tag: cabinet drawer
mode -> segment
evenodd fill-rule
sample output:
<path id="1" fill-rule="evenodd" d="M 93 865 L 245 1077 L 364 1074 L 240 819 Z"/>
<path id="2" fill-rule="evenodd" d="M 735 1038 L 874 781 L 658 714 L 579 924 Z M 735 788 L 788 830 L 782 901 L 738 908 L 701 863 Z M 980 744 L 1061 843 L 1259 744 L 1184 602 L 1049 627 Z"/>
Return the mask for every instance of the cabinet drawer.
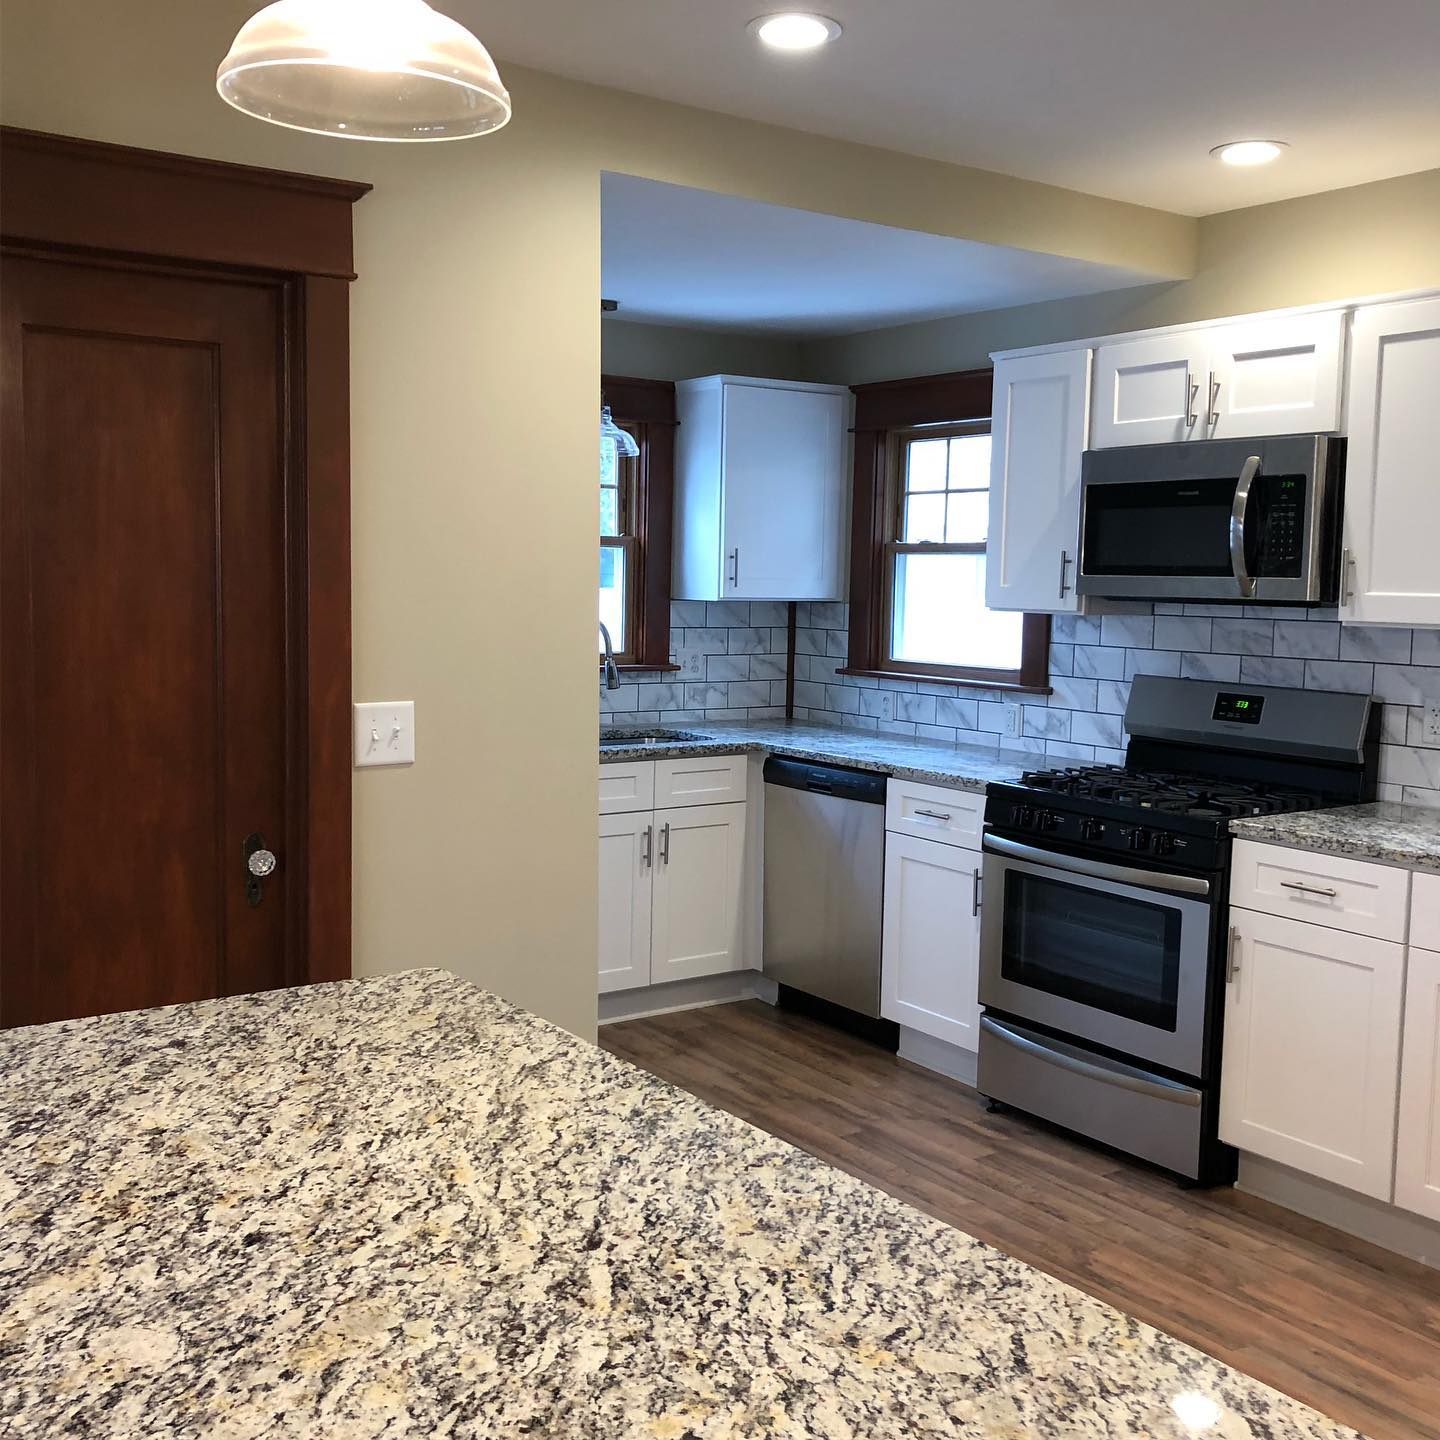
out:
<path id="1" fill-rule="evenodd" d="M 746 799 L 748 755 L 742 754 L 725 756 L 701 756 L 664 759 L 655 762 L 654 804 L 657 809 L 740 802 Z"/>
<path id="2" fill-rule="evenodd" d="M 1344 857 L 1312 853 L 1264 843 L 1239 841 L 1235 843 L 1230 897 L 1232 905 L 1254 911 L 1293 918 L 1326 927 L 1397 942 L 1405 941 L 1411 875 L 1405 870 Z"/>
<path id="3" fill-rule="evenodd" d="M 1409 938 L 1411 945 L 1434 951 L 1440 951 L 1440 874 L 1414 873 L 1411 903 L 1411 922 Z"/>
<path id="4" fill-rule="evenodd" d="M 888 782 L 886 796 L 886 827 L 888 831 L 975 849 L 981 848 L 985 794 L 929 785 L 913 781 L 892 779 Z"/>
<path id="5" fill-rule="evenodd" d="M 619 762 L 599 765 L 599 815 L 647 811 L 654 808 L 656 762 L 651 761 Z"/>

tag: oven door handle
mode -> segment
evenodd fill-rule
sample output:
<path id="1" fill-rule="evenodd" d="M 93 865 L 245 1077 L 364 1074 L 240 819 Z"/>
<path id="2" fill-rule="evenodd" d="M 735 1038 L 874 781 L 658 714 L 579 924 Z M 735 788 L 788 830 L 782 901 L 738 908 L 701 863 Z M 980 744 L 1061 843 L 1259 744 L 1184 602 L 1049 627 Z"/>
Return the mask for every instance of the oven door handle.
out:
<path id="1" fill-rule="evenodd" d="M 1233 573 L 1242 599 L 1254 598 L 1256 586 L 1255 579 L 1249 574 L 1246 556 L 1246 529 L 1252 484 L 1261 466 L 1261 457 L 1252 454 L 1244 461 L 1239 475 L 1230 518 L 1229 533 L 1229 546 Z"/>
<path id="2" fill-rule="evenodd" d="M 1116 865 L 1048 850 L 987 833 L 981 842 L 985 851 L 1029 861 L 1049 867 L 1105 880 L 1177 894 L 1207 897 L 1211 894 L 1211 882 L 1204 878 Z"/>
<path id="3" fill-rule="evenodd" d="M 1157 1077 L 1143 1076 L 1117 1062 L 1103 1063 L 1082 1058 L 1060 1042 L 1045 1044 L 1043 1040 L 986 1014 L 980 1020 L 981 1030 L 999 1041 L 1056 1067 L 1149 1097 L 1192 1107 L 1202 1104 L 1200 1092 L 1194 1088 Z"/>

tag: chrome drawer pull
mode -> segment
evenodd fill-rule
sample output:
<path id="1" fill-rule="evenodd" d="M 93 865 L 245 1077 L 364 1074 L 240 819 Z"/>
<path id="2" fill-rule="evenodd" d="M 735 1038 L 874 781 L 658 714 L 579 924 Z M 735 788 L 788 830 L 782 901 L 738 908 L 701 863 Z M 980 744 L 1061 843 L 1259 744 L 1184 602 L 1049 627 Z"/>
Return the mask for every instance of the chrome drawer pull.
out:
<path id="1" fill-rule="evenodd" d="M 948 813 L 917 807 L 914 813 L 916 815 L 944 822 L 949 822 L 953 817 Z"/>
<path id="2" fill-rule="evenodd" d="M 1281 887 L 1311 895 L 1328 898 L 1336 898 L 1338 893 L 1335 889 L 1310 886 L 1300 882 L 1285 881 L 1280 883 Z"/>

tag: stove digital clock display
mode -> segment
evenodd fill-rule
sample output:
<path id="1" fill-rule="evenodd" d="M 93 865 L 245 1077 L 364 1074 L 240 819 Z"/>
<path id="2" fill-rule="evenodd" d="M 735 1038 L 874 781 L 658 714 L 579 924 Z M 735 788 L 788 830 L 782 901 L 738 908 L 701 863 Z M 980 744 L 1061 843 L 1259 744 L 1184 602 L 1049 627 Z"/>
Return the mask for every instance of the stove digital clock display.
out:
<path id="1" fill-rule="evenodd" d="M 1260 724 L 1265 696 L 1222 692 L 1217 695 L 1213 713 L 1214 720 L 1248 724 Z"/>

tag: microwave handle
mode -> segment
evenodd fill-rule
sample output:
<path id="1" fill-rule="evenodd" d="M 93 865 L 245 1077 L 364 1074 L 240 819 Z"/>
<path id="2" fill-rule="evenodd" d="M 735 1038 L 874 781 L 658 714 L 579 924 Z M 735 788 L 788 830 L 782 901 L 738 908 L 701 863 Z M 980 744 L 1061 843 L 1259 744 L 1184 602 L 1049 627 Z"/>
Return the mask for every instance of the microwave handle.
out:
<path id="1" fill-rule="evenodd" d="M 1249 574 L 1246 558 L 1246 528 L 1252 484 L 1261 466 L 1261 457 L 1252 454 L 1245 460 L 1240 472 L 1231 512 L 1229 532 L 1230 555 L 1233 572 L 1239 588 L 1240 599 L 1251 599 L 1255 594 L 1255 579 Z"/>

